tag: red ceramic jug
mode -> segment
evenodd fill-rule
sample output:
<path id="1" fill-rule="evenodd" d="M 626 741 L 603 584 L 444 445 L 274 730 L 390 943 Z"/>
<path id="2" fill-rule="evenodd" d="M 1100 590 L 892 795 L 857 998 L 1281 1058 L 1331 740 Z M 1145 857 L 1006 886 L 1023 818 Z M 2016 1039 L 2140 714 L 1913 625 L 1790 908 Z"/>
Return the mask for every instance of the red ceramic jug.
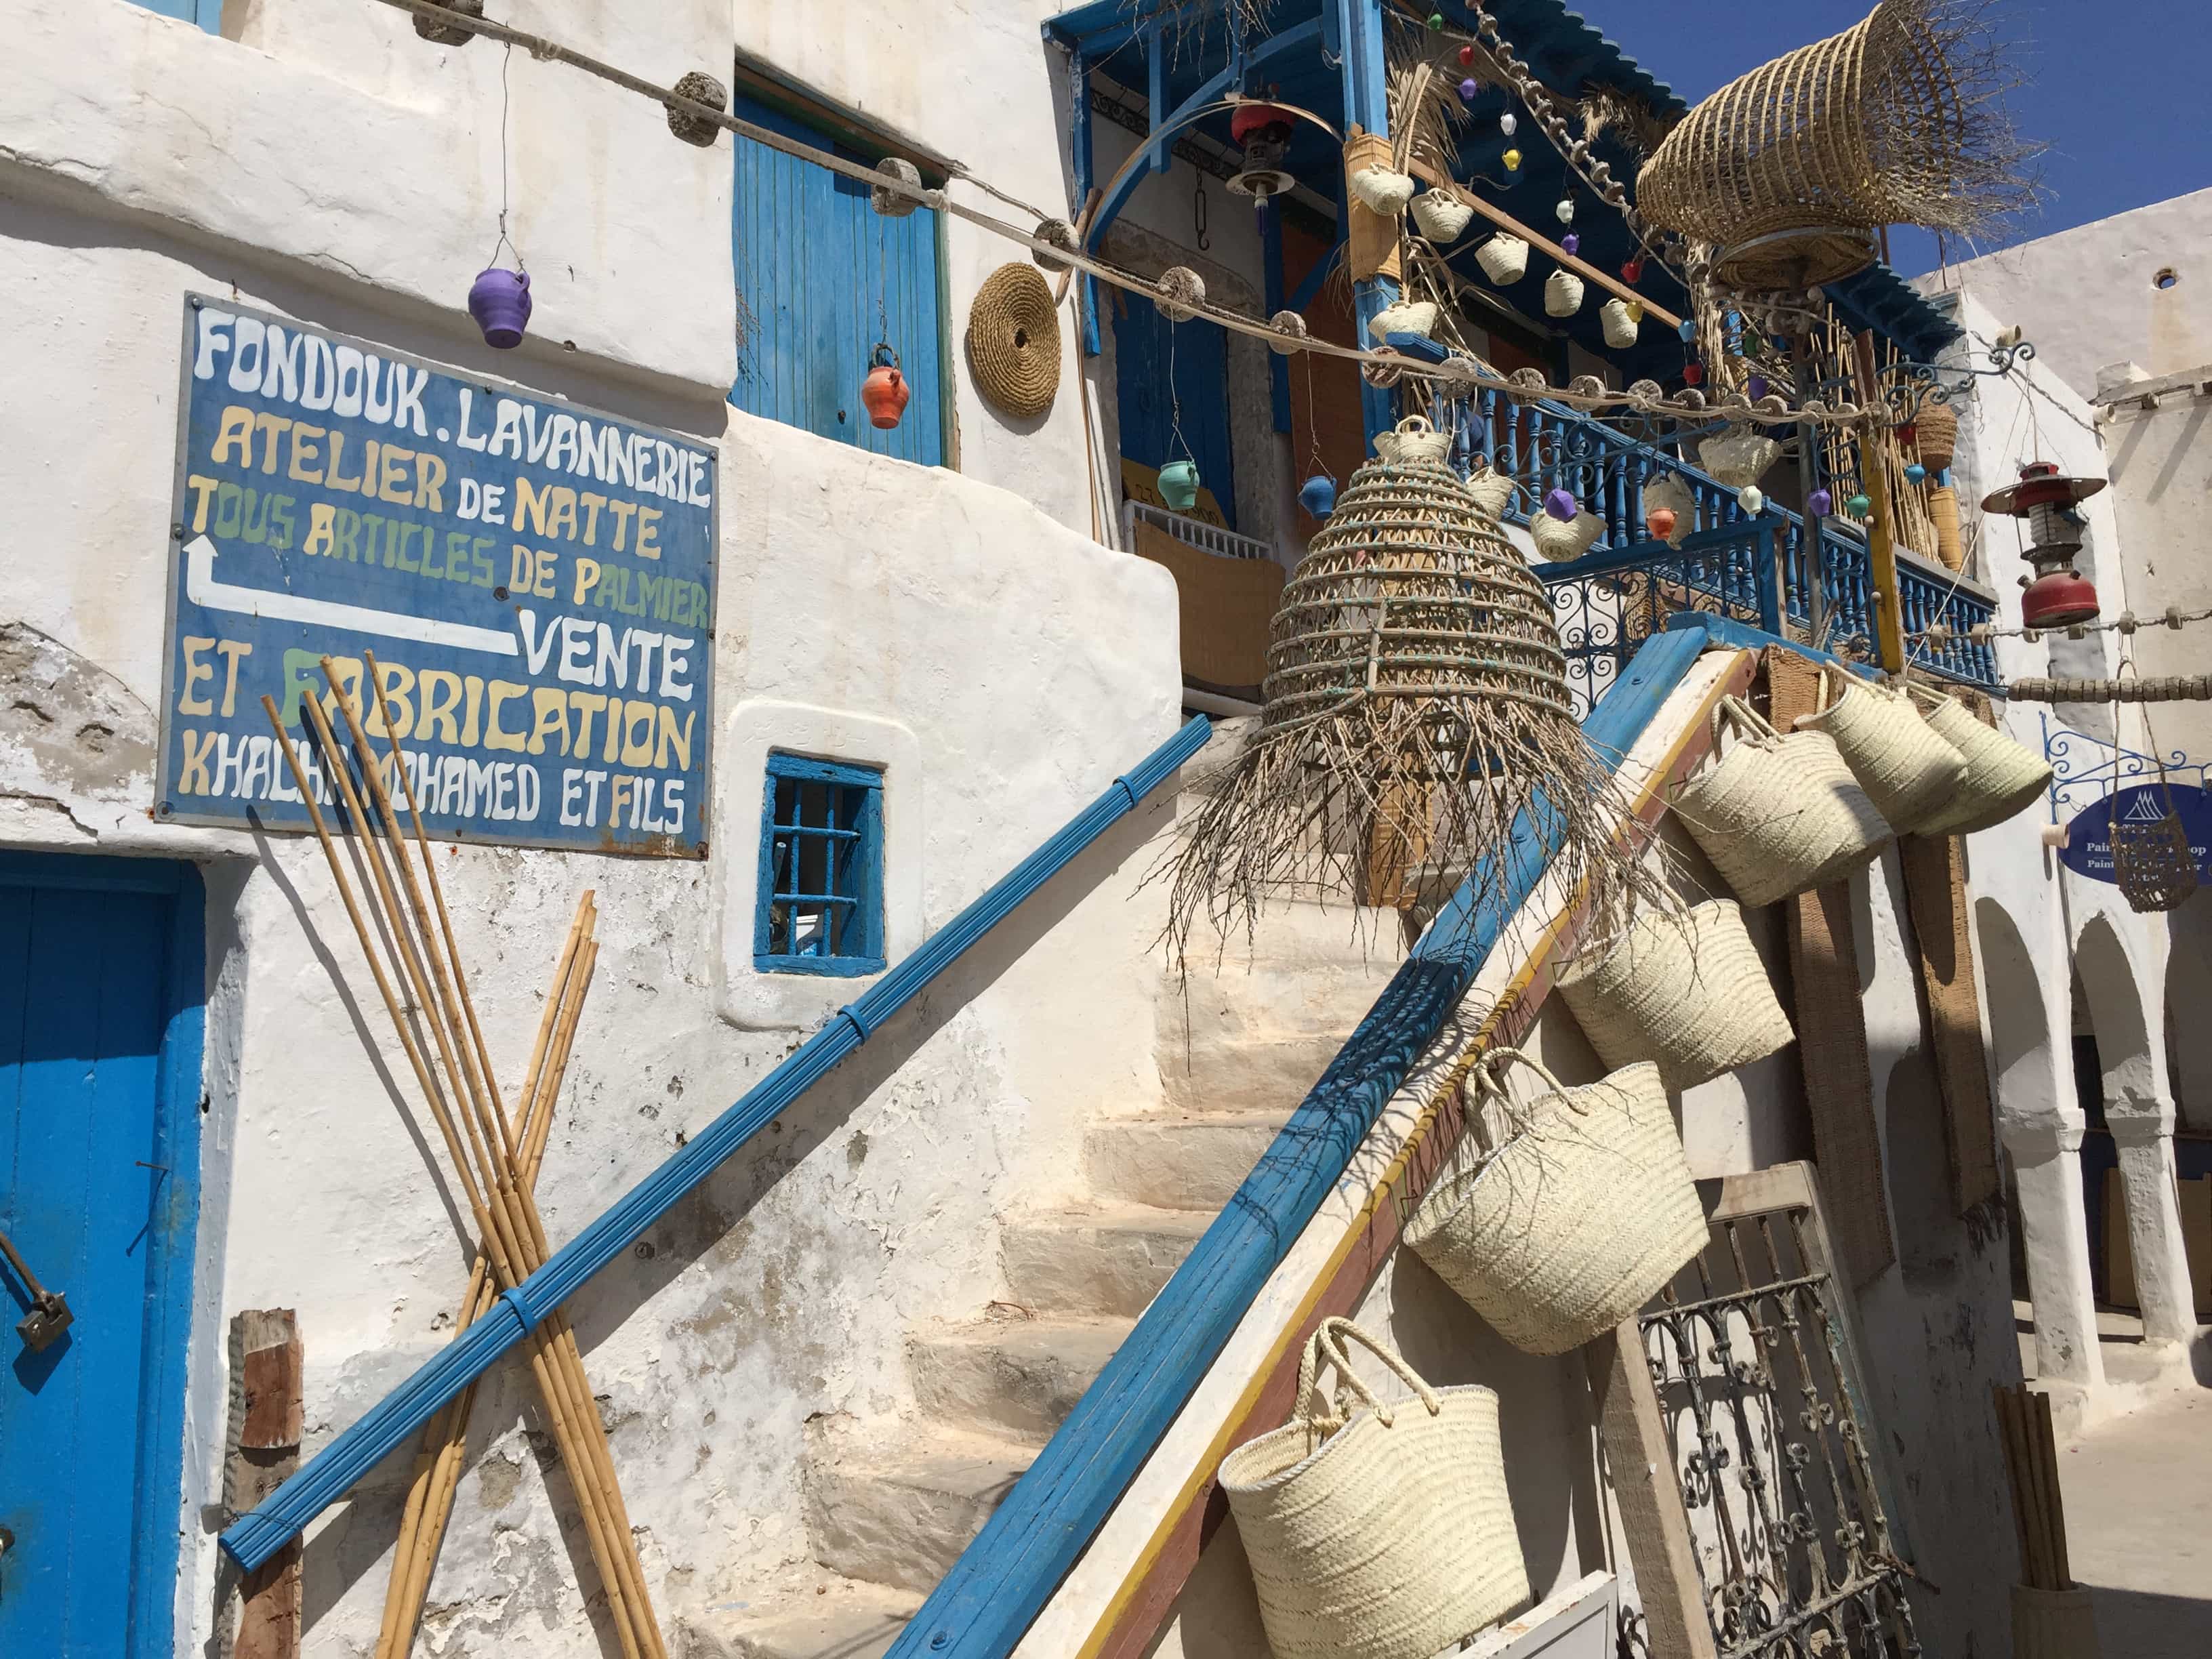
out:
<path id="1" fill-rule="evenodd" d="M 896 428 L 910 398 L 910 387 L 901 372 L 896 355 L 888 345 L 879 344 L 872 355 L 872 365 L 861 387 L 861 398 L 873 427 L 883 430 Z"/>

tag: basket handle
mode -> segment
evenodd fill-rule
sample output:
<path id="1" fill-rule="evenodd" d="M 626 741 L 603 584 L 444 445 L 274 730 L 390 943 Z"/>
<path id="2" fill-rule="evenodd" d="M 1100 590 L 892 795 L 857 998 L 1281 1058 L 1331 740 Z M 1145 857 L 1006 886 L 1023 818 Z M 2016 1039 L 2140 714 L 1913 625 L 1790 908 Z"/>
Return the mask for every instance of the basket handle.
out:
<path id="1" fill-rule="evenodd" d="M 1431 1418 L 1439 1414 L 1443 1405 L 1437 1391 L 1407 1364 L 1397 1352 L 1347 1317 L 1334 1316 L 1322 1320 L 1310 1345 L 1310 1351 L 1322 1351 L 1328 1362 L 1335 1367 L 1344 1390 L 1376 1411 L 1379 1420 L 1387 1427 L 1394 1424 L 1393 1408 L 1376 1398 L 1352 1374 L 1346 1342 L 1350 1340 L 1365 1347 L 1414 1393 Z"/>
<path id="2" fill-rule="evenodd" d="M 1752 742 L 1771 742 L 1778 740 L 1779 732 L 1742 699 L 1732 695 L 1723 696 L 1716 706 L 1712 718 L 1712 735 L 1717 750 L 1723 738 L 1724 725 L 1733 725 Z"/>
<path id="3" fill-rule="evenodd" d="M 1486 1097 L 1496 1097 L 1505 1104 L 1510 1115 L 1516 1109 L 1501 1074 L 1506 1062 L 1516 1062 L 1534 1071 L 1549 1087 L 1553 1094 L 1565 1101 L 1571 1110 L 1586 1115 L 1588 1109 L 1577 1103 L 1567 1087 L 1538 1058 L 1517 1048 L 1500 1047 L 1489 1049 L 1477 1070 L 1481 1079 L 1482 1094 Z"/>
<path id="4" fill-rule="evenodd" d="M 1417 413 L 1409 415 L 1396 423 L 1395 431 L 1401 435 L 1415 435 L 1433 434 L 1435 429 L 1425 417 Z"/>

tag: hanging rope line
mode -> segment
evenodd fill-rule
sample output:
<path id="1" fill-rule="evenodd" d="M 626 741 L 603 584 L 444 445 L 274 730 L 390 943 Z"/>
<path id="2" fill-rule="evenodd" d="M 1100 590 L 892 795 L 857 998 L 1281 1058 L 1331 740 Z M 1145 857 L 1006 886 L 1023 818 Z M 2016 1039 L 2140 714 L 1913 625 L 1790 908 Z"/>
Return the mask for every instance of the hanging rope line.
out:
<path id="1" fill-rule="evenodd" d="M 1940 624 L 1905 635 L 1909 639 L 1938 643 L 1963 637 L 1978 642 L 2002 637 L 2017 637 L 2033 643 L 2047 635 L 2062 635 L 2072 640 L 2108 632 L 2130 636 L 2141 629 L 2163 626 L 2175 630 L 2212 619 L 2212 607 L 2189 611 L 2170 605 L 2162 616 L 2145 621 L 2127 611 L 2108 622 L 2074 623 L 2044 629 L 1977 624 L 1963 631 Z"/>
<path id="2" fill-rule="evenodd" d="M 1052 270 L 1070 265 L 1114 288 L 1155 299 L 1158 283 L 952 199 L 946 191 L 911 182 L 893 173 L 857 163 L 730 114 L 543 36 L 448 9 L 435 0 L 374 0 L 378 3 L 460 31 L 522 47 L 538 60 L 558 62 L 742 137 L 951 216 L 1050 258 Z M 1714 402 L 1693 389 L 1669 398 L 1653 381 L 1640 381 L 1624 392 L 1552 386 L 1534 368 L 1504 376 L 1469 357 L 1432 365 L 1305 336 L 1287 336 L 1266 322 L 1201 300 L 1188 308 L 1226 329 L 1265 341 L 1277 349 L 1337 357 L 1362 366 L 1379 366 L 1407 378 L 1437 382 L 1443 390 L 1487 388 L 1521 400 L 1544 398 L 1585 413 L 1624 410 L 1700 422 L 1720 414 L 1732 421 L 1761 425 L 1863 427 L 1885 420 L 1887 412 L 1842 403 L 1820 410 L 1762 408 L 1737 392 Z M 945 164 L 946 173 L 1042 221 L 1049 217 L 957 165 Z"/>

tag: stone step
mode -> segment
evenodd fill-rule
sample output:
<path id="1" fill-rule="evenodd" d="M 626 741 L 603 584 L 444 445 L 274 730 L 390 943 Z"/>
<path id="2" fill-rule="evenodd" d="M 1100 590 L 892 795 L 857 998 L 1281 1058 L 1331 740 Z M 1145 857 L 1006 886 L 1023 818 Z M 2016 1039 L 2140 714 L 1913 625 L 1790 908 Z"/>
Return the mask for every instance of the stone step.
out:
<path id="1" fill-rule="evenodd" d="M 1101 1197 L 1164 1209 L 1202 1212 L 1209 1220 L 1225 1205 L 1288 1118 L 1287 1107 L 1271 1112 L 1188 1113 L 1101 1120 L 1086 1134 L 1085 1164 L 1091 1185 Z"/>
<path id="2" fill-rule="evenodd" d="M 1240 927 L 1224 939 L 1206 927 L 1194 929 L 1185 957 L 1192 986 L 1212 980 L 1235 981 L 1250 969 L 1266 967 L 1334 967 L 1378 972 L 1385 981 L 1407 953 L 1403 923 L 1397 910 L 1354 905 L 1344 895 L 1321 895 L 1270 902 L 1248 935 Z"/>
<path id="3" fill-rule="evenodd" d="M 1037 1212 L 1011 1218 L 1004 1229 L 1002 1252 L 1012 1297 L 1024 1306 L 1054 1314 L 1100 1315 L 1133 1318 L 1142 1312 L 1211 1222 L 1211 1215 L 1194 1211 L 1159 1209 L 1137 1204 L 1099 1203 L 1083 1208 Z"/>
<path id="4" fill-rule="evenodd" d="M 937 1423 L 955 1432 L 1005 1433 L 1041 1444 L 1057 1428 L 1130 1329 L 1133 1321 L 1125 1318 L 1037 1317 L 928 1324 L 908 1337 L 908 1352 L 918 1404 Z"/>
<path id="5" fill-rule="evenodd" d="M 835 1572 L 891 1589 L 924 1594 L 933 1589 L 1034 1458 L 1033 1446 L 947 1427 L 939 1421 L 923 1429 L 891 1426 L 816 1440 L 806 1474 L 807 1523 L 817 1560 Z"/>
<path id="6" fill-rule="evenodd" d="M 694 1659 L 880 1659 L 921 1603 L 921 1593 L 838 1578 L 826 1579 L 774 1600 L 712 1607 L 679 1620 L 674 1650 Z"/>

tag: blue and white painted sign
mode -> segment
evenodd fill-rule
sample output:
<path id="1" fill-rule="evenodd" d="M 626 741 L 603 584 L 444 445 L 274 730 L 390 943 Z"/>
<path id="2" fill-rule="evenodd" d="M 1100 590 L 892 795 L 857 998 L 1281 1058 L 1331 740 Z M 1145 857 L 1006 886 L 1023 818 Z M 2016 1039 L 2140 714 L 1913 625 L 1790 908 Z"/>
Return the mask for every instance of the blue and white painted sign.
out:
<path id="1" fill-rule="evenodd" d="M 713 447 L 424 364 L 381 348 L 201 295 L 186 307 L 157 814 L 173 822 L 310 827 L 260 702 L 274 696 L 303 761 L 315 758 L 300 699 L 319 694 L 342 740 L 346 732 L 319 665 L 327 654 L 386 766 L 393 735 L 431 834 L 440 838 L 676 856 L 704 856 L 710 738 L 717 463 Z M 365 653 L 378 660 L 393 730 L 389 735 L 362 679 Z M 315 766 L 310 782 L 326 807 L 331 785 Z"/>
<path id="2" fill-rule="evenodd" d="M 2155 823 L 2165 816 L 2168 793 L 2185 831 L 2202 878 L 2212 883 L 2212 793 L 2194 785 L 2152 783 L 2120 789 L 2086 807 L 2068 823 L 2068 841 L 2059 857 L 2068 868 L 2082 876 L 2109 883 L 2115 881 L 2111 836 L 2112 823 Z"/>

